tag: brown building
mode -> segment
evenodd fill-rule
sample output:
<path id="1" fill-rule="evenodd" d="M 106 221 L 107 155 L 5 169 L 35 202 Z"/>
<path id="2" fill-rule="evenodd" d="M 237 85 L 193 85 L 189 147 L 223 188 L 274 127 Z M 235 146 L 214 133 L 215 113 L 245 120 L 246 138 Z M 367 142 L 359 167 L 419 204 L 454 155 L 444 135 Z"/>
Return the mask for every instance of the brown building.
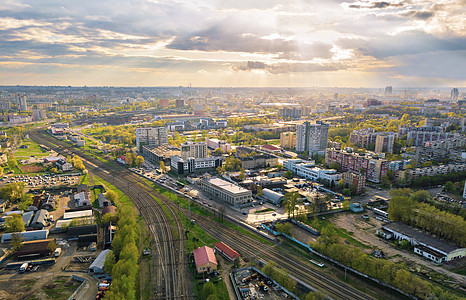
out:
<path id="1" fill-rule="evenodd" d="M 353 189 L 356 194 L 364 193 L 365 189 L 365 183 L 366 179 L 365 175 L 360 174 L 355 172 L 346 172 L 342 174 L 342 178 L 344 182 L 345 186 L 346 184 L 352 189 Z"/>
<path id="2" fill-rule="evenodd" d="M 56 243 L 55 239 L 45 239 L 41 240 L 37 240 L 33 241 L 22 242 L 17 252 L 18 258 L 35 257 L 47 256 L 54 252 L 56 248 Z"/>
<path id="3" fill-rule="evenodd" d="M 162 108 L 167 108 L 169 105 L 169 99 L 159 99 L 159 107 Z"/>

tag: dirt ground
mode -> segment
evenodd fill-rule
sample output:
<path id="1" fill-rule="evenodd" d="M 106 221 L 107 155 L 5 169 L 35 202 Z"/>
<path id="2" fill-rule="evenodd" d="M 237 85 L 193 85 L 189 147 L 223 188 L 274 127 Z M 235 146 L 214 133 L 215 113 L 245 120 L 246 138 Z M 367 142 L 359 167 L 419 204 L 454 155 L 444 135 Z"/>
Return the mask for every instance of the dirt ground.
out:
<path id="1" fill-rule="evenodd" d="M 293 225 L 292 233 L 293 235 L 292 237 L 301 242 L 307 245 L 308 245 L 310 241 L 314 241 L 319 237 L 295 225 Z"/>
<path id="2" fill-rule="evenodd" d="M 422 257 L 404 250 L 399 249 L 376 235 L 376 230 L 380 228 L 383 224 L 383 222 L 375 219 L 375 215 L 371 212 L 369 212 L 369 220 L 362 219 L 362 215 L 356 214 L 338 214 L 333 220 L 337 226 L 345 229 L 349 232 L 353 232 L 353 238 L 369 246 L 383 251 L 388 259 L 394 262 L 398 262 L 402 261 L 411 262 L 433 270 L 450 277 L 459 282 L 466 283 L 466 277 L 452 272 Z"/>
<path id="3" fill-rule="evenodd" d="M 39 166 L 37 165 L 31 164 L 29 165 L 22 165 L 17 168 L 20 168 L 22 172 L 28 173 L 38 173 L 44 170 L 44 167 Z"/>

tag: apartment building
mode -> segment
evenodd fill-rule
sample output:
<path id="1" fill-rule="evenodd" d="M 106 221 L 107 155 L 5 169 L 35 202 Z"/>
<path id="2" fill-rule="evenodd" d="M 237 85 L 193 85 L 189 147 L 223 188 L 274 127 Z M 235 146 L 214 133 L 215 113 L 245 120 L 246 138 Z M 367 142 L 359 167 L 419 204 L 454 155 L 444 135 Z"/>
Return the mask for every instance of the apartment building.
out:
<path id="1" fill-rule="evenodd" d="M 231 144 L 226 142 L 225 140 L 222 140 L 211 138 L 206 137 L 206 143 L 208 148 L 214 150 L 218 148 L 222 149 L 224 152 L 228 152 L 231 151 Z"/>
<path id="2" fill-rule="evenodd" d="M 388 161 L 380 158 L 374 153 L 355 153 L 352 148 L 347 147 L 344 150 L 340 150 L 332 148 L 327 149 L 325 159 L 327 165 L 334 163 L 340 164 L 342 171 L 348 171 L 365 174 L 367 180 L 373 182 L 378 183 L 381 181 L 381 177 L 387 174 L 388 166 Z"/>
<path id="3" fill-rule="evenodd" d="M 181 157 L 182 159 L 193 158 L 205 158 L 208 156 L 207 145 L 205 142 L 187 142 L 182 144 L 181 145 Z"/>
<path id="4" fill-rule="evenodd" d="M 312 123 L 306 122 L 297 126 L 296 151 L 301 152 L 307 152 L 311 155 L 316 154 L 323 155 L 327 147 L 329 124 L 318 121 L 316 123 Z"/>
<path id="5" fill-rule="evenodd" d="M 168 142 L 167 130 L 166 127 L 151 127 L 147 128 L 136 128 L 136 145 L 140 152 L 142 150 L 142 146 L 147 145 L 152 146 L 156 146 L 169 143 Z"/>
<path id="6" fill-rule="evenodd" d="M 360 194 L 364 192 L 365 190 L 366 183 L 366 179 L 365 175 L 359 173 L 353 172 L 346 172 L 342 174 L 342 178 L 344 182 L 345 186 L 347 184 L 350 188 L 354 189 L 354 190 L 356 194 Z"/>
<path id="7" fill-rule="evenodd" d="M 189 157 L 184 159 L 179 156 L 170 156 L 170 163 L 171 169 L 178 174 L 182 175 L 186 175 L 194 173 L 200 173 L 213 172 L 217 167 L 222 166 L 223 161 L 223 157 L 213 157 L 197 158 Z"/>
<path id="8" fill-rule="evenodd" d="M 282 132 L 280 135 L 280 145 L 282 148 L 289 149 L 293 149 L 296 147 L 297 139 L 297 133 L 295 132 Z"/>
<path id="9" fill-rule="evenodd" d="M 375 151 L 377 153 L 393 153 L 394 142 L 396 137 L 396 134 L 384 133 L 383 134 L 379 134 L 376 136 Z"/>
<path id="10" fill-rule="evenodd" d="M 406 176 L 413 179 L 425 176 L 434 176 L 447 174 L 453 172 L 462 172 L 466 171 L 466 164 L 462 163 L 456 164 L 450 164 L 435 166 L 428 167 L 416 168 L 400 171 L 400 178 L 406 178 Z"/>

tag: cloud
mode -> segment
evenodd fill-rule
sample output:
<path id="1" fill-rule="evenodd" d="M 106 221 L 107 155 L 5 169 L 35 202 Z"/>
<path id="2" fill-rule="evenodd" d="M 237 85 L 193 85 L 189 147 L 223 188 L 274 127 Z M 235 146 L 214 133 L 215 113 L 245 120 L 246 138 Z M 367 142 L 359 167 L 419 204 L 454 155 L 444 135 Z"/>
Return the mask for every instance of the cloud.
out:
<path id="1" fill-rule="evenodd" d="M 352 8 L 359 9 L 363 8 L 374 9 L 380 9 L 390 7 L 402 7 L 404 4 L 402 2 L 396 3 L 387 2 L 383 1 L 379 2 L 357 2 L 361 4 L 351 4 L 347 7 Z"/>
<path id="2" fill-rule="evenodd" d="M 402 13 L 403 16 L 408 17 L 412 17 L 416 19 L 422 20 L 426 20 L 430 18 L 434 15 L 434 12 L 430 11 L 414 11 L 413 10 L 406 12 Z"/>
<path id="3" fill-rule="evenodd" d="M 349 68 L 349 64 L 345 63 L 285 63 L 267 64 L 262 62 L 252 61 L 248 61 L 245 65 L 241 65 L 233 67 L 233 70 L 238 71 L 244 71 L 263 70 L 270 74 L 300 73 L 307 73 L 327 71 L 333 71 L 344 70 Z"/>

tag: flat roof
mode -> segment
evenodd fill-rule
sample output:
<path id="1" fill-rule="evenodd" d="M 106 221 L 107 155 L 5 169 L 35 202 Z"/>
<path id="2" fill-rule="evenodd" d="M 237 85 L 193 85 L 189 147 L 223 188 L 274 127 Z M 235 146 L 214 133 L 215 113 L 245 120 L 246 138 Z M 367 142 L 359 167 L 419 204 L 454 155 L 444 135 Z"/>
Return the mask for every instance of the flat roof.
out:
<path id="1" fill-rule="evenodd" d="M 426 245 L 431 246 L 444 252 L 449 253 L 459 248 L 455 245 L 449 242 L 432 236 L 419 230 L 399 222 L 392 222 L 383 226 L 382 228 L 388 229 L 405 235 L 413 238 L 417 241 Z"/>
<path id="2" fill-rule="evenodd" d="M 246 189 L 229 182 L 226 181 L 216 177 L 214 177 L 207 180 L 209 183 L 225 190 L 234 194 L 248 192 L 250 191 Z"/>

